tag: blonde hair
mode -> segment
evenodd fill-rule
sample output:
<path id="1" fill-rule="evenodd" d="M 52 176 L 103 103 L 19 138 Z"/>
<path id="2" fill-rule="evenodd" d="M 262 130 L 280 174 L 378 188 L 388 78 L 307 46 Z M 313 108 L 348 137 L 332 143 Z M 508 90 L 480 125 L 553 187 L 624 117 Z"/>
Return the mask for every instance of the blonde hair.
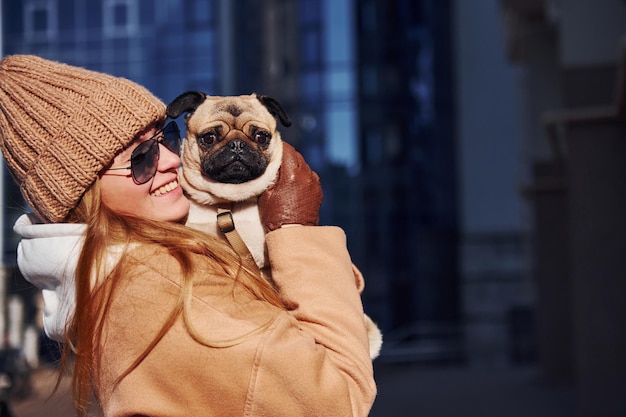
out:
<path id="1" fill-rule="evenodd" d="M 74 316 L 67 326 L 61 363 L 64 370 L 68 370 L 69 362 L 73 363 L 73 379 L 72 384 L 75 408 L 80 416 L 86 416 L 91 403 L 95 367 L 102 352 L 103 325 L 118 286 L 132 266 L 125 259 L 124 255 L 107 276 L 100 276 L 105 269 L 107 247 L 116 244 L 156 244 L 166 249 L 168 253 L 178 261 L 182 272 L 181 293 L 177 303 L 154 340 L 118 379 L 118 383 L 127 375 L 135 369 L 174 324 L 182 316 L 191 335 L 197 341 L 208 346 L 216 346 L 223 342 L 206 340 L 196 332 L 189 316 L 192 289 L 193 255 L 202 254 L 219 272 L 232 277 L 234 284 L 242 286 L 257 298 L 283 309 L 284 305 L 275 290 L 258 272 L 244 267 L 239 256 L 227 245 L 212 236 L 177 223 L 164 222 L 122 215 L 113 212 L 100 202 L 99 180 L 95 180 L 67 220 L 87 224 L 85 240 L 76 271 L 76 307 Z"/>

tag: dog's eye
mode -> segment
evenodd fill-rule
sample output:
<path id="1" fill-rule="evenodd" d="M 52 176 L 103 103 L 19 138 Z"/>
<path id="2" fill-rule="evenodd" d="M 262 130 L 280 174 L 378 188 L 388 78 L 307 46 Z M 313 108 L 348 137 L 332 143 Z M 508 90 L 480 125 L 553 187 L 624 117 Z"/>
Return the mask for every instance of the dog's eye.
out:
<path id="1" fill-rule="evenodd" d="M 214 144 L 217 139 L 217 135 L 213 132 L 209 132 L 202 135 L 197 138 L 198 142 L 202 145 L 207 146 Z"/>
<path id="2" fill-rule="evenodd" d="M 271 138 L 271 136 L 268 132 L 260 131 L 255 133 L 255 141 L 260 144 L 263 145 L 269 142 Z"/>

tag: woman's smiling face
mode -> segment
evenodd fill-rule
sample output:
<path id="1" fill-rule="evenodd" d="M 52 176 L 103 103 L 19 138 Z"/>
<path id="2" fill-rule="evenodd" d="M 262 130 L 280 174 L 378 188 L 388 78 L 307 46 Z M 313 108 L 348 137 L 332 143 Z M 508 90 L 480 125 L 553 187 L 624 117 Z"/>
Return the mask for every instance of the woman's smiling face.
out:
<path id="1" fill-rule="evenodd" d="M 177 222 L 186 217 L 189 211 L 190 203 L 184 195 L 178 181 L 178 171 L 181 162 L 179 156 L 166 148 L 163 144 L 159 144 L 159 158 L 156 172 L 153 178 L 143 184 L 138 184 L 132 179 L 131 170 L 123 170 L 105 171 L 100 177 L 100 190 L 102 203 L 116 213 L 130 215 L 155 220 Z M 139 144 L 152 138 L 158 130 L 154 126 L 138 136 L 133 143 L 116 156 L 112 162 L 110 168 L 121 168 L 130 166 L 131 153 Z"/>

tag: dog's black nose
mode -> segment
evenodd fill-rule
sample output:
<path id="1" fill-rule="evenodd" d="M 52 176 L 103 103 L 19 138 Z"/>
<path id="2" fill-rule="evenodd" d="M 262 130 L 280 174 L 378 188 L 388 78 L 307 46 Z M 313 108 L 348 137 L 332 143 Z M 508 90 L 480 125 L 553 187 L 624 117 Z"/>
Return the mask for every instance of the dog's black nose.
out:
<path id="1" fill-rule="evenodd" d="M 229 149 L 233 152 L 239 154 L 243 152 L 247 145 L 246 144 L 243 140 L 239 139 L 232 139 L 228 144 Z"/>

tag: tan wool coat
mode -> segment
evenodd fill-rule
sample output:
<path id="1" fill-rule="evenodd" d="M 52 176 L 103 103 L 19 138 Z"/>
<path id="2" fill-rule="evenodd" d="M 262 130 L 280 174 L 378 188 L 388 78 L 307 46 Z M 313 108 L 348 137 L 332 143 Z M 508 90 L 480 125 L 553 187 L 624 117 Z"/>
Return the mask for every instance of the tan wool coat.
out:
<path id="1" fill-rule="evenodd" d="M 181 317 L 146 358 L 117 387 L 112 383 L 139 355 L 158 332 L 180 296 L 180 269 L 178 263 L 161 247 L 144 246 L 134 249 L 131 255 L 135 266 L 117 293 L 105 326 L 104 354 L 96 380 L 98 398 L 106 417 L 154 416 L 165 417 L 334 417 L 367 416 L 376 394 L 360 295 L 357 289 L 343 231 L 335 227 L 293 227 L 276 230 L 266 235 L 273 278 L 289 310 L 284 311 L 254 298 L 250 293 L 233 285 L 233 280 L 216 271 L 200 255 L 195 258 L 191 323 L 208 344 L 192 337 Z"/>

